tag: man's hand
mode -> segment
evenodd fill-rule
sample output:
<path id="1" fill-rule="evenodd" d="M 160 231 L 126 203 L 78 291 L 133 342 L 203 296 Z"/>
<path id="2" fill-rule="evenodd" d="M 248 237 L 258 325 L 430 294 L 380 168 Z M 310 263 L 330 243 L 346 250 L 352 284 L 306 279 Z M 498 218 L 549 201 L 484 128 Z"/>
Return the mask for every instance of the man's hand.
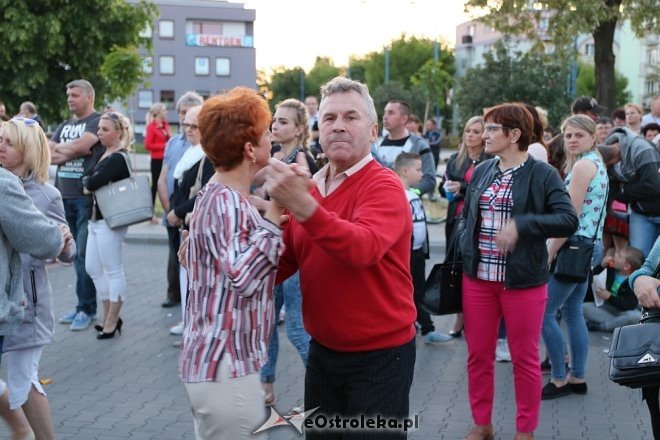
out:
<path id="1" fill-rule="evenodd" d="M 660 280 L 654 278 L 646 275 L 641 275 L 634 280 L 634 292 L 642 306 L 648 308 L 660 308 L 660 297 L 657 290 L 660 285 Z"/>
<path id="2" fill-rule="evenodd" d="M 306 165 L 298 162 L 288 165 L 276 159 L 272 158 L 269 161 L 269 168 L 266 175 L 266 179 L 265 188 L 270 197 L 280 206 L 288 209 L 299 221 L 303 221 L 312 216 L 318 205 L 316 201 L 309 193 L 309 189 L 314 186 L 314 182 L 310 178 L 309 171 Z"/>
<path id="3" fill-rule="evenodd" d="M 170 210 L 172 211 L 169 211 L 166 218 L 168 223 L 172 226 L 175 227 L 181 226 L 183 223 L 182 219 L 178 218 L 175 213 L 174 210 Z"/>

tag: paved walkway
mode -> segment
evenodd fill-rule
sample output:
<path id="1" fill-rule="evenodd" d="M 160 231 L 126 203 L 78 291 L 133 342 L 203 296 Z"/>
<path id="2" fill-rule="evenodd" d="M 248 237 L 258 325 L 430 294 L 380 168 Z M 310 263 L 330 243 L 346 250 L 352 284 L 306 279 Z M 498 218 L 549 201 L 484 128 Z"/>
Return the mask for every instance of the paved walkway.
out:
<path id="1" fill-rule="evenodd" d="M 52 378 L 53 383 L 45 387 L 51 404 L 56 435 L 59 440 L 176 440 L 193 439 L 191 413 L 177 375 L 177 350 L 170 345 L 177 339 L 168 334 L 168 328 L 179 320 L 179 309 L 162 309 L 159 304 L 164 298 L 166 245 L 128 242 L 124 251 L 129 291 L 122 315 L 125 322 L 122 335 L 112 340 L 97 341 L 93 329 L 72 333 L 63 325 L 57 324 L 55 341 L 45 349 L 41 367 L 41 378 Z M 535 438 L 570 440 L 584 439 L 613 440 L 651 439 L 648 417 L 638 392 L 619 387 L 607 379 L 607 355 L 603 352 L 609 345 L 609 334 L 591 333 L 588 370 L 589 395 L 573 396 L 543 403 L 540 426 Z M 419 414 L 420 429 L 408 437 L 415 440 L 461 439 L 471 424 L 466 392 L 465 371 L 466 348 L 463 338 L 440 346 L 426 346 L 418 339 L 415 377 L 410 397 L 412 414 Z M 284 411 L 302 402 L 304 371 L 297 353 L 285 337 L 283 328 L 279 327 L 282 342 L 276 383 L 277 409 Z M 511 364 L 497 364 L 496 404 L 493 417 L 498 439 L 512 439 L 514 431 L 514 403 Z M 55 317 L 59 316 L 75 305 L 73 267 L 56 264 L 49 269 L 55 296 Z M 277 440 L 300 438 L 290 427 L 272 429 L 268 438 Z M 440 329 L 447 330 L 451 324 L 451 317 L 439 317 L 434 319 Z M 9 438 L 3 425 L 0 429 L 0 438 Z M 427 268 L 441 257 L 436 253 Z M 3 366 L 0 376 L 7 377 Z"/>

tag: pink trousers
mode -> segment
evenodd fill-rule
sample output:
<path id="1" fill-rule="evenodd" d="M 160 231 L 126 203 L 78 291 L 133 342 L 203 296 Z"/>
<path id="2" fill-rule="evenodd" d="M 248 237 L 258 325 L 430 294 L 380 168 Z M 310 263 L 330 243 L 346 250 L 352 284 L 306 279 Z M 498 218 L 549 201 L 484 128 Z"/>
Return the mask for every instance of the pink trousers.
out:
<path id="1" fill-rule="evenodd" d="M 512 360 L 515 386 L 516 414 L 516 428 L 518 432 L 533 432 L 538 424 L 541 401 L 542 378 L 538 348 L 544 312 L 547 299 L 547 285 L 523 289 L 506 289 L 502 283 L 484 281 L 463 275 L 463 300 L 464 328 L 468 351 L 468 359 L 467 366 L 469 399 L 474 422 L 479 425 L 487 425 L 491 423 L 494 394 L 494 361 L 498 330 L 501 318 L 504 317 L 508 342 Z"/>

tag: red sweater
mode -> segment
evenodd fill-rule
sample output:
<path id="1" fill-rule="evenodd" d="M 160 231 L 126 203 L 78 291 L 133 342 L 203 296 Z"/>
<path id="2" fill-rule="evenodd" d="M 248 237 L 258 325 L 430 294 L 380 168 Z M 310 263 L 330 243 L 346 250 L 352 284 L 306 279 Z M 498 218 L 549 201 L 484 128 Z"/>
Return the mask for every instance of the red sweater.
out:
<path id="1" fill-rule="evenodd" d="M 416 318 L 412 283 L 409 268 L 412 227 L 409 205 L 401 182 L 393 172 L 373 161 L 347 179 L 336 190 L 326 197 L 321 196 L 316 187 L 310 191 L 320 205 L 311 218 L 301 223 L 292 218 L 285 231 L 285 253 L 281 259 L 277 282 L 284 280 L 299 268 L 303 303 L 303 320 L 307 332 L 322 345 L 337 351 L 350 352 L 389 348 L 409 342 L 415 335 L 413 324 Z"/>
<path id="2" fill-rule="evenodd" d="M 152 159 L 163 159 L 165 147 L 167 142 L 170 137 L 170 130 L 168 122 L 165 120 L 162 121 L 162 128 L 159 124 L 158 121 L 154 120 L 146 127 L 146 133 L 144 146 L 146 150 L 150 152 Z"/>

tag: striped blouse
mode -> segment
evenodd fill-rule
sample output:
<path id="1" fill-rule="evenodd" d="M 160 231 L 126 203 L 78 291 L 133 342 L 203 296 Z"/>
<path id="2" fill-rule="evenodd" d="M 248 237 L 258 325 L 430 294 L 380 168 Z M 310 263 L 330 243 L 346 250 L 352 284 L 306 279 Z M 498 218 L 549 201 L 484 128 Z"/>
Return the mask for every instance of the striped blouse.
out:
<path id="1" fill-rule="evenodd" d="M 512 200 L 512 192 L 514 173 L 523 167 L 526 162 L 513 168 L 498 172 L 490 186 L 480 195 L 479 205 L 481 221 L 478 239 L 479 259 L 477 274 L 478 279 L 495 282 L 505 282 L 506 261 L 507 253 L 499 250 L 495 243 L 495 237 L 506 225 L 511 216 Z"/>
<path id="2" fill-rule="evenodd" d="M 273 290 L 278 261 L 282 249 L 280 228 L 263 219 L 247 197 L 232 188 L 216 183 L 209 183 L 199 194 L 191 219 L 187 257 L 189 292 L 185 308 L 183 341 L 179 359 L 179 374 L 182 381 L 189 383 L 220 380 L 219 372 L 221 361 L 228 366 L 230 377 L 238 377 L 257 372 L 266 361 L 268 340 L 272 331 L 274 314 Z"/>

